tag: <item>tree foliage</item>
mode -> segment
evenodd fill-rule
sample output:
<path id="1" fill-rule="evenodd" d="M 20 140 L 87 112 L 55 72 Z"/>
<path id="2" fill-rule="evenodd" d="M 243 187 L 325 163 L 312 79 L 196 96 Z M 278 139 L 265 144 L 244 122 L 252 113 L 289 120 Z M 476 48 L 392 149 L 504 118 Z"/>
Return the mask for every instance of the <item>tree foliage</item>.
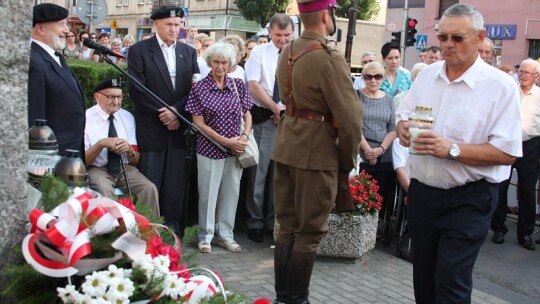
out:
<path id="1" fill-rule="evenodd" d="M 358 6 L 357 19 L 361 20 L 370 21 L 376 17 L 379 12 L 380 8 L 378 0 L 358 0 Z M 349 18 L 349 8 L 353 6 L 354 0 L 342 0 L 338 3 L 340 3 L 341 8 L 337 10 L 336 14 L 338 17 Z"/>
<path id="2" fill-rule="evenodd" d="M 248 20 L 254 21 L 258 23 L 263 27 L 267 24 L 270 18 L 274 13 L 279 12 L 284 12 L 290 0 L 234 0 L 235 5 L 238 7 L 244 17 Z"/>

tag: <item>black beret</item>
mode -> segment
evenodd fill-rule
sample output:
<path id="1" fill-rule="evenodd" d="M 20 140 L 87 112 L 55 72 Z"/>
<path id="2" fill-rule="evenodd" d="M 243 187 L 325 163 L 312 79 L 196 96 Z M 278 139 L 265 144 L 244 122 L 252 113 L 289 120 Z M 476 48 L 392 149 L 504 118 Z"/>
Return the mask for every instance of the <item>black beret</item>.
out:
<path id="1" fill-rule="evenodd" d="M 150 19 L 155 20 L 174 17 L 178 17 L 183 18 L 184 16 L 184 12 L 181 7 L 173 6 L 162 6 L 155 11 L 151 14 Z"/>
<path id="2" fill-rule="evenodd" d="M 115 88 L 122 89 L 124 85 L 124 82 L 122 78 L 118 77 L 113 77 L 115 78 L 108 78 L 103 80 L 95 87 L 93 91 L 94 93 L 105 89 L 111 88 Z"/>
<path id="3" fill-rule="evenodd" d="M 69 12 L 67 9 L 52 3 L 44 3 L 33 6 L 33 26 L 38 23 L 44 23 L 54 21 L 58 21 L 68 18 Z"/>

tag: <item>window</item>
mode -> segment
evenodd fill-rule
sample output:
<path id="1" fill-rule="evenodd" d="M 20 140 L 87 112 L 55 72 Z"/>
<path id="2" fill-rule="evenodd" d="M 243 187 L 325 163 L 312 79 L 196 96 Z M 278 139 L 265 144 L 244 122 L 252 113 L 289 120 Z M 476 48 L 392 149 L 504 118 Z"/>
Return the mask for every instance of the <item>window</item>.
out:
<path id="1" fill-rule="evenodd" d="M 153 0 L 147 0 L 146 4 L 147 3 L 148 4 L 152 4 L 153 2 Z"/>
<path id="2" fill-rule="evenodd" d="M 459 2 L 459 0 L 440 0 L 439 7 L 439 11 L 438 18 L 440 19 L 445 10 L 452 6 L 452 5 L 460 3 Z"/>
<path id="3" fill-rule="evenodd" d="M 534 58 L 532 59 L 540 58 L 540 40 L 530 40 L 529 51 L 529 58 Z"/>
<path id="4" fill-rule="evenodd" d="M 122 6 L 122 4 L 123 0 L 116 0 L 116 6 Z"/>
<path id="5" fill-rule="evenodd" d="M 129 0 L 122 0 L 123 5 L 125 6 L 129 6 Z"/>
<path id="6" fill-rule="evenodd" d="M 145 0 L 138 0 L 138 4 L 140 5 L 144 5 L 145 4 Z"/>

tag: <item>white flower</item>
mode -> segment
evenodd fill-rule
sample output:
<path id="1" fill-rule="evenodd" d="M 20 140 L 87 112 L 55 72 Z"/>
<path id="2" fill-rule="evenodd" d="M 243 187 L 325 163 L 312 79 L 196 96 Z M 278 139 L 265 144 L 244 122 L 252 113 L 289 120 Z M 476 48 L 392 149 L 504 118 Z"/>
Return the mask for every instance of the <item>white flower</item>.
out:
<path id="1" fill-rule="evenodd" d="M 79 299 L 76 300 L 75 303 L 84 304 L 97 304 L 97 300 L 90 296 L 85 294 L 81 295 L 80 295 Z"/>
<path id="2" fill-rule="evenodd" d="M 110 285 L 112 282 L 116 282 L 122 279 L 127 276 L 131 273 L 131 271 L 127 271 L 121 268 L 118 268 L 115 264 L 110 264 L 107 271 L 102 271 L 102 273 L 106 276 L 109 283 Z"/>
<path id="3" fill-rule="evenodd" d="M 168 257 L 169 256 L 165 256 L 159 255 L 153 259 L 153 263 L 156 269 L 161 272 L 164 273 L 168 273 L 169 271 L 170 261 Z"/>
<path id="4" fill-rule="evenodd" d="M 187 294 L 186 289 L 186 285 L 183 280 L 175 275 L 167 275 L 163 284 L 163 294 L 164 294 L 175 300 L 177 300 L 179 296 L 182 297 L 186 294 Z"/>
<path id="5" fill-rule="evenodd" d="M 81 286 L 85 294 L 95 297 L 100 297 L 104 295 L 107 289 L 108 284 L 107 279 L 103 272 L 97 273 L 99 272 L 93 272 L 93 274 L 85 277 L 86 281 Z"/>
<path id="6" fill-rule="evenodd" d="M 65 286 L 67 287 L 63 288 L 58 287 L 57 289 L 58 295 L 64 303 L 74 302 L 74 297 L 76 297 L 81 294 L 76 290 L 74 285 L 67 285 Z"/>
<path id="7" fill-rule="evenodd" d="M 130 296 L 132 296 L 135 288 L 134 284 L 129 278 L 124 278 L 112 283 L 111 283 L 108 290 L 106 295 L 107 299 L 112 302 L 116 302 L 119 300 L 128 300 Z"/>

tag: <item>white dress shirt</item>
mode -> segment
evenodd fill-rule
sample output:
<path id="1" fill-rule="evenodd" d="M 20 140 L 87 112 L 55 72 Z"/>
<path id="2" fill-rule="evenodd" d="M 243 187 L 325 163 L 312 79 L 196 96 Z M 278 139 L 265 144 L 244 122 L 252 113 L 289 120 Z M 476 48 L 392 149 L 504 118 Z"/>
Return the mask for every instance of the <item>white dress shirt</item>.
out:
<path id="1" fill-rule="evenodd" d="M 84 134 L 85 151 L 94 145 L 100 140 L 108 137 L 108 132 L 110 123 L 108 119 L 110 115 L 103 111 L 99 105 L 95 105 L 87 110 L 86 111 L 86 122 Z M 135 131 L 135 121 L 133 115 L 124 109 L 121 109 L 113 114 L 114 118 L 114 124 L 118 137 L 122 139 L 127 139 L 130 145 L 135 146 L 137 145 Z M 107 149 L 102 149 L 99 155 L 92 164 L 92 165 L 100 167 L 104 166 L 108 163 Z M 125 163 L 128 163 L 126 158 L 123 157 Z"/>
<path id="2" fill-rule="evenodd" d="M 176 71 L 176 55 L 175 51 L 177 42 L 174 43 L 169 46 L 162 40 L 160 38 L 158 34 L 156 34 L 156 38 L 165 58 L 173 86 L 174 89 L 175 87 Z"/>
<path id="3" fill-rule="evenodd" d="M 397 110 L 397 116 L 399 120 L 407 120 L 417 105 L 432 107 L 432 112 L 436 119 L 433 130 L 446 139 L 455 143 L 476 144 L 482 144 L 489 143 L 498 149 L 512 156 L 520 157 L 522 153 L 519 106 L 519 90 L 509 75 L 485 63 L 481 58 L 477 57 L 475 63 L 462 75 L 452 82 L 447 78 L 444 60 L 430 65 L 419 74 L 413 85 Z M 497 183 L 507 179 L 510 174 L 510 166 L 472 166 L 448 159 L 440 159 L 430 156 L 408 155 L 408 166 L 411 178 L 415 178 L 424 184 L 434 187 L 446 189 L 477 181 L 485 178 L 488 182 Z"/>
<path id="4" fill-rule="evenodd" d="M 252 49 L 250 56 L 245 65 L 245 70 L 247 81 L 257 81 L 270 97 L 272 98 L 274 86 L 276 80 L 275 75 L 280 50 L 275 46 L 273 42 L 259 45 Z M 256 103 L 256 99 L 252 98 L 255 103 Z M 261 106 L 258 102 L 257 105 Z"/>
<path id="5" fill-rule="evenodd" d="M 530 139 L 534 137 L 540 136 L 540 87 L 533 84 L 533 86 L 528 93 L 525 94 L 520 88 L 521 100 L 521 107 L 522 129 L 522 140 L 525 141 Z"/>

